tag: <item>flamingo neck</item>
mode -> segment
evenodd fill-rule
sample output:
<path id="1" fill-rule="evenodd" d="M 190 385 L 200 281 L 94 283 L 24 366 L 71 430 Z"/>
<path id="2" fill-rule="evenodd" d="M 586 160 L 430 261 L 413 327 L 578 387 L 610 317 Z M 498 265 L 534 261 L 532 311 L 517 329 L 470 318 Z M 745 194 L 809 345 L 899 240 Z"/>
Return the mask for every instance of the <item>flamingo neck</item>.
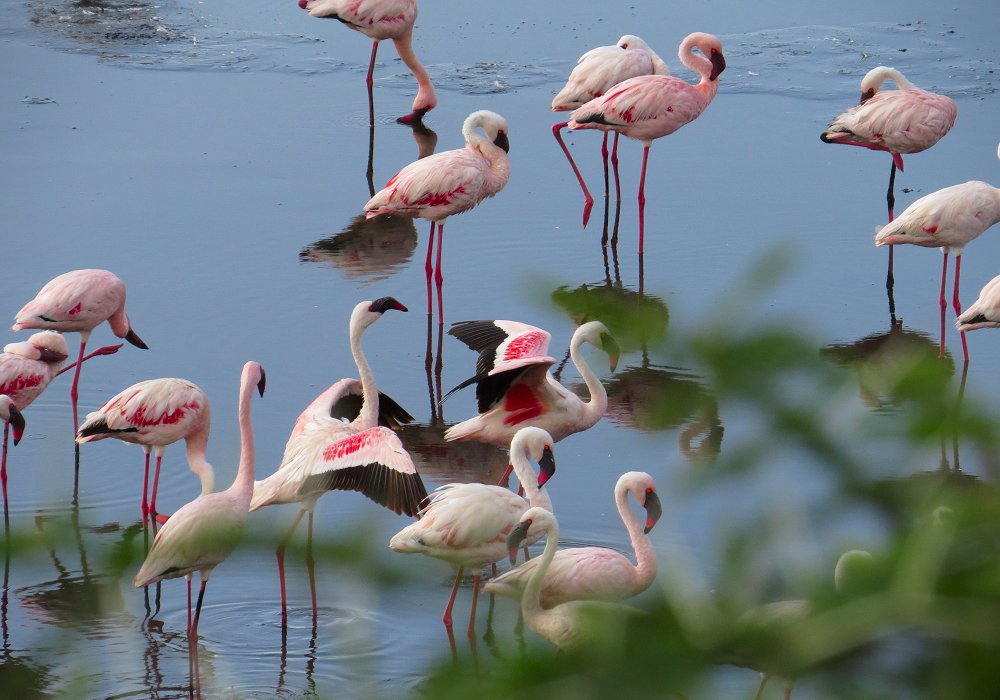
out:
<path id="1" fill-rule="evenodd" d="M 879 66 L 868 72 L 862 82 L 862 93 L 871 88 L 877 93 L 886 80 L 892 80 L 900 90 L 908 90 L 914 87 L 899 71 L 893 68 L 885 66 Z"/>
<path id="2" fill-rule="evenodd" d="M 544 528 L 546 543 L 541 558 L 532 575 L 529 579 L 523 591 L 521 606 L 523 616 L 527 622 L 547 612 L 542 607 L 540 598 L 545 576 L 557 550 L 559 533 L 558 524 L 551 520 Z"/>
<path id="3" fill-rule="evenodd" d="M 245 501 L 248 509 L 253 492 L 255 468 L 255 447 L 253 427 L 251 415 L 251 399 L 257 383 L 251 379 L 245 371 L 240 388 L 238 413 L 241 442 L 240 459 L 237 474 L 230 491 L 235 492 L 240 499 Z"/>
<path id="4" fill-rule="evenodd" d="M 108 322 L 115 336 L 121 338 L 125 338 L 131 329 L 130 323 L 125 311 L 124 304 L 108 318 Z M 80 336 L 83 337 L 82 331 Z"/>
<path id="5" fill-rule="evenodd" d="M 678 51 L 679 58 L 683 65 L 702 76 L 699 86 L 704 85 L 708 83 L 717 84 L 717 81 L 711 81 L 709 78 L 712 72 L 712 63 L 708 58 L 694 51 L 700 38 L 696 33 L 688 36 L 681 44 Z"/>
<path id="6" fill-rule="evenodd" d="M 188 464 L 191 471 L 199 477 L 202 487 L 201 496 L 215 491 L 215 483 L 214 470 L 211 464 L 207 461 L 205 456 L 209 433 L 207 415 L 202 426 L 186 438 L 186 443 Z"/>
<path id="7" fill-rule="evenodd" d="M 651 542 L 644 532 L 645 524 L 640 521 L 628 503 L 628 495 L 629 491 L 627 487 L 618 487 L 615 493 L 616 504 L 620 515 L 624 523 L 636 556 L 636 565 L 635 569 L 641 582 L 652 581 L 656 575 L 656 559 Z"/>
<path id="8" fill-rule="evenodd" d="M 418 86 L 417 94 L 412 105 L 413 111 L 422 110 L 426 111 L 434 108 L 437 103 L 436 93 L 426 70 L 417 57 L 412 47 L 412 25 L 404 34 L 393 39 L 398 55 L 411 71 L 416 79 Z"/>
<path id="9" fill-rule="evenodd" d="M 372 372 L 361 347 L 361 338 L 367 327 L 358 320 L 352 319 L 350 331 L 350 348 L 358 370 L 362 386 L 362 406 L 355 423 L 361 430 L 375 427 L 378 423 L 378 389 Z"/>
<path id="10" fill-rule="evenodd" d="M 551 511 L 552 507 L 550 496 L 544 487 L 539 488 L 537 484 L 537 475 L 528 457 L 527 447 L 512 450 L 511 457 L 511 462 L 513 470 L 525 492 L 525 497 L 531 507 L 538 506 Z"/>
<path id="11" fill-rule="evenodd" d="M 586 428 L 594 425 L 605 413 L 608 403 L 606 390 L 597 376 L 583 357 L 581 348 L 585 340 L 583 336 L 575 334 L 570 345 L 570 355 L 573 362 L 584 381 L 590 393 L 590 400 L 584 403 L 584 411 Z"/>

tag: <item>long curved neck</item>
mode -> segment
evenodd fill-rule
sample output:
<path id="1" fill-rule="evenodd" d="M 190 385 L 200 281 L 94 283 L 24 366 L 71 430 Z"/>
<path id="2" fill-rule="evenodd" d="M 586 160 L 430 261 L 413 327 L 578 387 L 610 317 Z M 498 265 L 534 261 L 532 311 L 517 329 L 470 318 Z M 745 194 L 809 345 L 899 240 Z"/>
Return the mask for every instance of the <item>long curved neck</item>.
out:
<path id="1" fill-rule="evenodd" d="M 412 105 L 412 110 L 428 110 L 437 105 L 436 93 L 426 70 L 417 57 L 412 47 L 412 27 L 402 35 L 393 39 L 398 55 L 411 71 L 416 79 L 418 86 L 417 94 Z"/>
<path id="2" fill-rule="evenodd" d="M 640 580 L 644 582 L 653 580 L 656 575 L 656 559 L 651 542 L 644 532 L 644 525 L 629 506 L 628 499 L 628 488 L 617 488 L 615 494 L 616 505 L 630 538 L 636 557 L 636 571 Z"/>
<path id="3" fill-rule="evenodd" d="M 570 345 L 570 355 L 573 362 L 584 381 L 590 393 L 591 399 L 584 403 L 584 413 L 590 425 L 595 424 L 604 414 L 607 408 L 607 394 L 605 388 L 582 355 L 582 345 L 584 341 L 582 337 L 574 336 Z"/>
<path id="4" fill-rule="evenodd" d="M 869 72 L 865 77 L 864 81 L 867 90 L 868 87 L 875 88 L 876 94 L 886 80 L 892 80 L 900 90 L 913 89 L 913 85 L 897 70 L 893 68 L 884 66 L 880 66 Z"/>
<path id="5" fill-rule="evenodd" d="M 557 523 L 551 522 L 544 530 L 546 537 L 546 543 L 540 560 L 524 589 L 521 602 L 522 612 L 526 621 L 544 613 L 540 600 L 540 596 L 546 573 L 555 555 L 558 545 L 559 530 Z"/>
<path id="6" fill-rule="evenodd" d="M 697 38 L 689 37 L 682 42 L 679 48 L 678 53 L 679 58 L 683 65 L 702 76 L 701 84 L 712 82 L 708 79 L 712 72 L 712 65 L 708 58 L 700 54 L 694 52 L 696 45 Z"/>
<path id="7" fill-rule="evenodd" d="M 229 491 L 234 491 L 240 499 L 245 499 L 248 507 L 250 502 L 253 490 L 255 466 L 255 447 L 253 427 L 251 415 L 251 403 L 252 393 L 255 388 L 255 383 L 245 376 L 241 382 L 238 411 L 241 440 L 241 448 L 239 465 L 236 477 Z"/>
<path id="8" fill-rule="evenodd" d="M 524 490 L 526 499 L 532 507 L 539 506 L 551 511 L 552 507 L 550 496 L 544 487 L 540 489 L 537 484 L 537 475 L 528 457 L 526 448 L 520 446 L 511 452 L 511 463 L 519 482 Z"/>
<path id="9" fill-rule="evenodd" d="M 207 412 L 199 429 L 190 434 L 186 441 L 187 458 L 190 469 L 199 477 L 202 487 L 201 495 L 205 495 L 214 491 L 215 487 L 214 470 L 205 457 L 209 433 L 209 419 Z"/>
<path id="10" fill-rule="evenodd" d="M 376 426 L 378 422 L 378 389 L 372 372 L 361 347 L 361 338 L 367 327 L 360 323 L 352 321 L 350 331 L 350 345 L 352 354 L 356 363 L 362 385 L 362 406 L 356 422 L 363 430 Z"/>

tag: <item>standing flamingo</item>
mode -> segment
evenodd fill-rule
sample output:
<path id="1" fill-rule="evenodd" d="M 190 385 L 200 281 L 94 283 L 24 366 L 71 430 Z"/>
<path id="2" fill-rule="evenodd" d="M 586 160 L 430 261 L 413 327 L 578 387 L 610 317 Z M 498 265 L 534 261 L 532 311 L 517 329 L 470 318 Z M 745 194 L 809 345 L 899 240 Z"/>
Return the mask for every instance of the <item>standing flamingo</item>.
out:
<path id="1" fill-rule="evenodd" d="M 442 619 L 450 635 L 452 627 L 452 611 L 464 568 L 471 567 L 474 571 L 474 584 L 468 631 L 470 638 L 474 635 L 475 613 L 482 568 L 501 559 L 507 554 L 506 541 L 507 534 L 528 507 L 540 505 L 551 510 L 551 499 L 543 486 L 556 470 L 551 436 L 540 428 L 528 427 L 518 431 L 510 445 L 511 464 L 526 494 L 527 500 L 503 487 L 473 483 L 451 483 L 436 489 L 420 512 L 421 518 L 392 537 L 388 546 L 396 552 L 420 553 L 450 562 L 458 567 L 451 594 Z M 529 459 L 539 463 L 537 483 Z M 528 534 L 528 543 L 535 541 L 541 535 L 534 532 Z"/>
<path id="2" fill-rule="evenodd" d="M 78 385 L 86 344 L 93 329 L 107 320 L 115 335 L 142 349 L 149 349 L 131 327 L 125 308 L 126 289 L 124 283 L 110 271 L 98 269 L 81 269 L 62 274 L 49 281 L 16 315 L 12 330 L 33 329 L 46 329 L 64 332 L 79 332 L 81 340 L 78 359 L 70 392 L 73 413 L 74 435 L 78 427 Z"/>
<path id="3" fill-rule="evenodd" d="M 956 320 L 956 326 L 958 330 L 963 332 L 983 328 L 1000 327 L 1000 274 L 991 280 L 982 288 L 978 300 L 964 311 Z"/>
<path id="4" fill-rule="evenodd" d="M 913 85 L 896 69 L 880 65 L 870 70 L 861 81 L 861 98 L 859 104 L 835 118 L 821 136 L 823 142 L 857 146 L 891 153 L 892 161 L 887 196 L 888 218 L 891 223 L 894 218 L 894 183 L 896 171 L 905 169 L 901 154 L 917 153 L 932 147 L 950 130 L 956 121 L 957 107 L 949 97 L 924 90 Z M 893 250 L 890 244 L 886 286 L 890 297 L 891 314 L 895 312 L 892 298 L 893 276 Z M 885 80 L 892 80 L 899 89 L 879 91 Z"/>
<path id="5" fill-rule="evenodd" d="M 638 194 L 639 212 L 639 253 L 643 253 L 644 235 L 644 186 L 649 149 L 653 140 L 673 133 L 699 116 L 713 100 L 718 88 L 718 78 L 726 66 L 721 43 L 717 38 L 709 34 L 697 32 L 687 36 L 680 45 L 678 53 L 681 61 L 685 66 L 701 75 L 701 81 L 694 86 L 676 77 L 664 75 L 647 75 L 631 78 L 620 83 L 603 95 L 592 100 L 575 110 L 567 124 L 571 130 L 584 129 L 599 129 L 603 131 L 614 131 L 642 142 L 644 149 Z M 569 157 L 574 169 L 578 174 L 575 164 Z M 696 55 L 695 48 L 703 55 Z"/>
<path id="6" fill-rule="evenodd" d="M 255 454 L 253 427 L 251 417 L 251 397 L 254 386 L 263 397 L 266 374 L 259 363 L 251 361 L 244 365 L 241 377 L 238 414 L 241 439 L 241 450 L 238 470 L 233 484 L 226 491 L 204 494 L 184 505 L 171 516 L 158 532 L 151 548 L 133 581 L 135 588 L 146 586 L 162 580 L 189 576 L 196 571 L 200 571 L 200 587 L 194 619 L 188 630 L 189 636 L 196 637 L 201 608 L 207 583 L 214 568 L 228 557 L 238 543 L 246 523 L 254 484 Z"/>
<path id="7" fill-rule="evenodd" d="M 647 589 L 655 578 L 657 569 L 655 552 L 647 535 L 663 513 L 653 478 L 646 472 L 627 472 L 618 479 L 614 492 L 617 508 L 629 534 L 636 557 L 636 564 L 619 552 L 606 547 L 578 547 L 559 550 L 554 556 L 544 580 L 540 595 L 542 607 L 548 608 L 572 600 L 592 600 L 619 601 L 636 595 Z M 484 592 L 499 594 L 519 601 L 527 583 L 540 564 L 540 558 L 530 560 L 490 581 L 484 586 Z M 629 507 L 628 500 L 629 493 L 646 511 L 647 515 L 644 523 L 639 520 Z"/>
<path id="8" fill-rule="evenodd" d="M 486 109 L 469 114 L 463 124 L 462 130 L 466 147 L 430 155 L 407 165 L 390 179 L 385 187 L 371 198 L 363 208 L 368 218 L 388 214 L 429 220 L 431 224 L 425 268 L 427 283 L 428 314 L 431 314 L 431 259 L 436 224 L 439 236 L 436 260 L 435 278 L 438 294 L 439 317 L 443 319 L 441 291 L 443 278 L 441 268 L 444 222 L 449 216 L 467 211 L 486 198 L 494 196 L 508 183 L 510 168 L 507 154 L 509 147 L 507 122 L 499 115 Z M 486 135 L 479 134 L 480 127 Z"/>
<path id="9" fill-rule="evenodd" d="M 875 246 L 909 243 L 925 247 L 940 247 L 944 255 L 942 269 L 939 303 L 941 310 L 941 336 L 940 355 L 944 353 L 944 330 L 946 302 L 945 287 L 949 251 L 955 254 L 955 277 L 952 304 L 957 317 L 961 314 L 959 294 L 961 256 L 966 245 L 1000 220 L 1000 190 L 983 181 L 970 181 L 942 189 L 917 199 L 896 219 L 878 231 L 875 236 Z M 961 330 L 964 361 L 969 360 L 965 330 Z"/>
<path id="10" fill-rule="evenodd" d="M 386 426 L 397 427 L 414 419 L 390 399 L 379 393 L 372 373 L 361 347 L 361 338 L 365 330 L 389 310 L 407 311 L 406 307 L 390 296 L 373 301 L 365 301 L 356 305 L 350 318 L 350 345 L 361 379 L 342 379 L 318 396 L 299 416 L 287 442 L 281 464 L 271 476 L 255 483 L 250 511 L 272 504 L 299 503 L 300 509 L 276 553 L 279 575 L 283 620 L 287 620 L 284 569 L 284 551 L 302 516 L 308 512 L 308 563 L 312 582 L 312 543 L 314 510 L 319 497 L 331 490 L 355 490 L 398 514 L 415 515 L 427 493 L 410 457 L 397 436 Z M 341 418 L 346 415 L 354 415 L 351 423 Z M 313 587 L 313 607 L 315 612 L 315 591 Z M 361 396 L 360 411 L 356 399 Z"/>
<path id="11" fill-rule="evenodd" d="M 637 76 L 650 74 L 669 75 L 669 67 L 639 36 L 625 35 L 614 45 L 594 48 L 582 55 L 571 72 L 566 84 L 552 100 L 551 110 L 555 112 L 574 110 L 594 98 L 602 96 L 611 88 L 624 80 Z M 565 123 L 553 125 L 553 134 L 568 157 L 585 195 L 584 226 L 586 226 L 594 200 L 586 186 L 562 139 L 560 132 Z M 605 131 L 602 142 L 602 154 L 604 166 L 605 198 L 609 196 L 608 135 Z M 616 130 L 611 155 L 615 177 L 617 200 L 620 201 L 620 188 L 617 151 L 619 134 Z"/>
<path id="12" fill-rule="evenodd" d="M 400 123 L 409 124 L 421 121 L 424 115 L 436 106 L 437 98 L 428 74 L 414 52 L 412 45 L 413 28 L 417 15 L 416 0 L 299 0 L 299 7 L 306 10 L 313 17 L 337 19 L 348 27 L 362 33 L 373 40 L 370 63 L 366 79 L 369 105 L 370 125 L 374 125 L 373 73 L 379 41 L 391 38 L 400 58 L 412 72 L 418 83 L 418 91 L 412 105 L 412 113 L 399 118 Z"/>
<path id="13" fill-rule="evenodd" d="M 551 336 L 548 332 L 526 324 L 504 320 L 456 322 L 448 332 L 479 353 L 475 376 L 456 386 L 444 398 L 475 382 L 479 414 L 453 426 L 445 433 L 445 440 L 476 440 L 500 446 L 506 446 L 521 427 L 534 426 L 543 428 L 557 441 L 595 425 L 607 409 L 607 394 L 601 382 L 582 356 L 582 344 L 588 343 L 605 351 L 609 355 L 612 371 L 616 367 L 620 350 L 604 324 L 593 320 L 576 329 L 570 343 L 570 355 L 590 392 L 590 400 L 586 402 L 557 382 L 548 370 L 556 361 L 546 354 Z"/>
<path id="14" fill-rule="evenodd" d="M 183 439 L 186 443 L 189 468 L 200 478 L 203 495 L 214 491 L 214 472 L 205 455 L 210 429 L 210 405 L 207 395 L 200 387 L 189 381 L 177 378 L 160 378 L 136 383 L 114 396 L 97 411 L 90 413 L 78 430 L 76 441 L 81 444 L 108 438 L 114 438 L 142 446 L 145 456 L 143 488 L 141 508 L 143 520 L 148 514 L 157 515 L 156 498 L 161 464 L 166 446 Z M 151 497 L 147 506 L 147 493 L 151 450 L 155 456 L 155 469 Z"/>

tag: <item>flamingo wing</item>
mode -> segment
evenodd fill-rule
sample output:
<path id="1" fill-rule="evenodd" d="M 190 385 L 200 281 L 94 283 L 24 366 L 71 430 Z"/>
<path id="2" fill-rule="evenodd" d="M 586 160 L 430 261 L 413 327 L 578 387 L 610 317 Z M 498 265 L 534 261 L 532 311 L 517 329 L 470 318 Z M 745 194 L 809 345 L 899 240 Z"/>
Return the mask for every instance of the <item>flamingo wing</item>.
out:
<path id="1" fill-rule="evenodd" d="M 337 19 L 351 28 L 373 37 L 382 38 L 389 38 L 402 32 L 408 24 L 412 25 L 416 12 L 414 0 L 308 0 L 303 7 L 313 17 Z"/>
<path id="2" fill-rule="evenodd" d="M 370 199 L 363 209 L 369 217 L 384 214 L 392 214 L 433 219 L 467 211 L 484 198 L 484 187 L 490 164 L 478 152 L 468 147 L 432 155 L 409 164 L 392 177 L 384 188 Z"/>
<path id="3" fill-rule="evenodd" d="M 78 430 L 78 442 L 84 442 L 134 433 L 144 436 L 153 436 L 167 444 L 180 439 L 189 433 L 196 420 L 209 409 L 207 396 L 198 386 L 186 380 L 174 378 L 163 378 L 139 382 L 127 388 L 109 400 L 98 411 L 90 413 Z"/>
<path id="4" fill-rule="evenodd" d="M 359 416 L 363 400 L 362 384 L 358 378 L 344 378 L 333 384 L 306 407 L 298 417 L 292 432 L 292 436 L 302 433 L 308 424 L 314 421 L 325 423 L 330 419 L 350 424 Z M 379 425 L 396 430 L 403 425 L 413 422 L 414 418 L 394 400 L 385 394 L 379 391 Z"/>
<path id="5" fill-rule="evenodd" d="M 298 490 L 300 499 L 329 490 L 348 490 L 357 491 L 398 514 L 416 515 L 422 502 L 428 495 L 412 460 L 393 430 L 379 426 L 347 436 L 341 436 L 326 440 L 312 440 L 297 458 L 303 468 L 308 471 Z M 295 471 L 295 466 L 289 462 L 288 467 Z"/>
<path id="6" fill-rule="evenodd" d="M 832 141 L 841 140 L 871 147 L 882 148 L 897 153 L 913 153 L 925 150 L 933 145 L 949 131 L 956 119 L 958 109 L 949 97 L 914 88 L 906 90 L 893 90 L 878 92 L 872 98 L 840 115 L 832 122 L 826 135 Z"/>

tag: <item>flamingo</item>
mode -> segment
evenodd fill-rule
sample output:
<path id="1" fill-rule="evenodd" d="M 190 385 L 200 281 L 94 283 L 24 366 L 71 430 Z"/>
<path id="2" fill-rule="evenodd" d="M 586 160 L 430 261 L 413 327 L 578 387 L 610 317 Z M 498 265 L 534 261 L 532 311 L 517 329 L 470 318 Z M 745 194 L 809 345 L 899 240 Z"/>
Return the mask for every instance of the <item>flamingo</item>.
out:
<path id="1" fill-rule="evenodd" d="M 521 599 L 521 610 L 525 623 L 535 632 L 560 648 L 574 647 L 585 641 L 593 632 L 584 611 L 603 611 L 607 615 L 632 614 L 634 610 L 619 604 L 593 600 L 571 600 L 546 609 L 541 605 L 541 595 L 547 572 L 556 554 L 559 532 L 558 523 L 554 515 L 545 507 L 532 507 L 522 514 L 518 523 L 511 531 L 507 539 L 507 546 L 512 559 L 532 531 L 538 531 L 538 537 L 545 535 L 546 541 L 543 553 L 525 585 Z"/>
<path id="2" fill-rule="evenodd" d="M 556 442 L 574 433 L 590 428 L 602 417 L 607 407 L 607 391 L 582 356 L 582 344 L 588 343 L 605 351 L 609 355 L 612 371 L 616 367 L 620 350 L 605 325 L 598 321 L 591 321 L 576 329 L 570 343 L 570 355 L 590 392 L 590 400 L 586 402 L 557 382 L 548 370 L 556 361 L 546 354 L 551 336 L 544 330 L 518 322 L 502 320 L 456 322 L 448 332 L 479 353 L 476 375 L 460 384 L 446 394 L 445 399 L 456 391 L 475 383 L 479 414 L 453 426 L 445 433 L 445 440 L 476 440 L 499 446 L 507 445 L 518 430 L 526 425 L 545 428 Z"/>
<path id="3" fill-rule="evenodd" d="M 571 72 L 566 84 L 552 100 L 551 110 L 555 112 L 574 110 L 595 97 L 601 96 L 612 87 L 625 80 L 636 76 L 652 74 L 669 75 L 669 67 L 639 36 L 625 35 L 614 45 L 594 48 L 582 55 Z M 553 125 L 553 134 L 568 157 L 586 197 L 584 216 L 585 227 L 593 204 L 593 200 L 562 139 L 560 132 L 565 123 Z M 610 159 L 614 168 L 617 198 L 620 202 L 620 189 L 617 152 L 619 134 L 616 130 Z M 605 198 L 609 193 L 608 160 L 608 133 L 604 132 L 602 144 L 602 155 L 604 164 Z"/>
<path id="4" fill-rule="evenodd" d="M 964 311 L 956 320 L 956 326 L 958 330 L 963 332 L 983 328 L 1000 327 L 1000 274 L 989 282 L 982 288 L 978 300 Z"/>
<path id="5" fill-rule="evenodd" d="M 412 105 L 412 113 L 399 118 L 399 123 L 410 124 L 420 122 L 425 114 L 436 106 L 437 98 L 428 73 L 417 57 L 412 46 L 413 27 L 417 16 L 416 0 L 299 0 L 299 7 L 306 10 L 313 17 L 337 19 L 348 27 L 365 35 L 373 40 L 369 69 L 366 77 L 369 105 L 370 125 L 374 125 L 373 73 L 379 41 L 391 38 L 400 58 L 412 72 L 417 81 L 418 91 Z"/>
<path id="6" fill-rule="evenodd" d="M 431 224 L 425 267 L 427 282 L 428 314 L 431 314 L 431 259 L 436 225 L 439 236 L 436 260 L 435 278 L 438 294 L 439 317 L 443 318 L 441 292 L 443 278 L 441 268 L 444 222 L 449 216 L 470 210 L 485 198 L 494 196 L 508 183 L 510 168 L 507 154 L 509 147 L 507 121 L 498 114 L 484 109 L 470 114 L 463 123 L 462 131 L 466 147 L 430 155 L 407 165 L 390 179 L 385 187 L 371 198 L 363 208 L 368 218 L 388 214 L 429 220 Z"/>
<path id="7" fill-rule="evenodd" d="M 70 393 L 73 413 L 74 435 L 78 427 L 78 384 L 87 341 L 94 328 L 107 320 L 115 335 L 142 349 L 149 349 L 133 330 L 125 310 L 126 289 L 124 283 L 110 271 L 98 269 L 81 269 L 61 274 L 50 281 L 16 315 L 12 330 L 41 329 L 80 333 L 81 342 Z"/>
<path id="8" fill-rule="evenodd" d="M 272 475 L 255 483 L 250 512 L 271 504 L 300 503 L 300 509 L 276 553 L 279 575 L 283 620 L 287 620 L 284 572 L 284 550 L 303 516 L 308 512 L 308 544 L 310 572 L 312 567 L 311 552 L 314 510 L 319 497 L 331 490 L 355 490 L 398 514 L 415 515 L 427 493 L 411 459 L 392 429 L 414 420 L 399 405 L 378 391 L 373 374 L 361 348 L 361 338 L 365 330 L 390 310 L 407 311 L 406 307 L 390 296 L 372 301 L 363 301 L 354 307 L 350 321 L 350 345 L 361 379 L 341 379 L 318 396 L 299 416 L 287 442 L 281 463 Z M 346 423 L 345 415 L 352 415 L 354 419 Z M 315 611 L 315 594 L 313 590 L 313 606 Z M 357 398 L 361 397 L 359 411 Z"/>
<path id="9" fill-rule="evenodd" d="M 649 587 L 656 575 L 656 558 L 652 545 L 646 536 L 661 516 L 662 508 L 653 478 L 647 473 L 634 471 L 623 474 L 618 480 L 614 490 L 616 505 L 630 537 L 637 561 L 634 565 L 629 558 L 612 549 L 604 547 L 578 547 L 559 550 L 554 556 L 544 580 L 540 595 L 542 607 L 548 608 L 573 600 L 592 600 L 619 601 L 637 595 Z M 540 564 L 540 558 L 530 560 L 490 581 L 484 586 L 484 592 L 497 594 L 520 601 L 526 584 Z M 644 523 L 637 518 L 628 505 L 629 493 L 646 511 L 647 515 Z"/>
<path id="10" fill-rule="evenodd" d="M 254 485 L 255 453 L 251 408 L 252 391 L 255 386 L 262 397 L 265 389 L 265 373 L 259 362 L 250 361 L 244 365 L 241 377 L 238 414 L 241 439 L 241 450 L 238 470 L 233 484 L 225 491 L 203 494 L 178 509 L 159 530 L 143 563 L 133 580 L 134 587 L 144 587 L 162 580 L 187 577 L 196 571 L 200 572 L 200 588 L 193 622 L 188 629 L 189 636 L 196 638 L 201 609 L 208 580 L 215 567 L 227 558 L 237 545 L 245 526 Z"/>
<path id="11" fill-rule="evenodd" d="M 26 426 L 24 418 L 11 397 L 5 394 L 0 394 L 0 418 L 4 423 L 4 432 L 2 450 L 2 457 L 0 457 L 0 480 L 2 487 L 4 502 L 4 510 L 5 526 L 9 527 L 7 488 L 7 475 L 6 468 L 9 434 L 13 426 L 13 445 L 17 445 L 22 437 Z"/>
<path id="12" fill-rule="evenodd" d="M 643 157 L 638 194 L 639 212 L 639 254 L 643 253 L 644 233 L 644 185 L 649 149 L 653 140 L 673 133 L 699 116 L 713 100 L 718 88 L 718 78 L 726 66 L 721 43 L 717 38 L 709 34 L 697 32 L 687 36 L 680 45 L 678 53 L 681 61 L 685 66 L 701 75 L 701 81 L 695 86 L 671 75 L 647 75 L 634 77 L 619 83 L 605 94 L 590 101 L 575 110 L 567 124 L 570 130 L 585 129 L 597 129 L 616 132 L 640 141 L 643 145 Z M 701 52 L 701 57 L 695 53 L 695 48 Z M 570 157 L 574 170 L 579 172 Z"/>
<path id="13" fill-rule="evenodd" d="M 161 464 L 166 446 L 183 439 L 186 443 L 188 464 L 192 472 L 199 477 L 202 487 L 201 496 L 214 491 L 214 472 L 205 455 L 210 429 L 210 406 L 208 397 L 200 387 L 188 380 L 177 378 L 161 378 L 139 382 L 125 389 L 110 399 L 98 410 L 89 414 L 78 430 L 76 440 L 80 444 L 108 438 L 114 438 L 141 446 L 145 454 L 144 476 L 141 509 L 143 521 L 148 514 L 157 515 L 156 498 Z M 151 450 L 155 457 L 155 468 L 151 497 L 147 506 L 147 492 Z"/>
<path id="14" fill-rule="evenodd" d="M 896 170 L 904 171 L 902 155 L 921 152 L 935 145 L 954 125 L 958 110 L 951 98 L 924 90 L 913 85 L 895 68 L 879 66 L 870 70 L 861 81 L 861 98 L 859 104 L 835 118 L 821 135 L 822 142 L 857 146 L 891 153 L 892 161 L 887 196 L 888 218 L 891 223 L 894 218 L 894 183 Z M 891 293 L 893 285 L 893 250 L 890 244 L 886 286 L 890 293 L 890 302 L 893 307 Z M 886 80 L 894 81 L 898 90 L 880 90 Z"/>
<path id="15" fill-rule="evenodd" d="M 941 342 L 939 353 L 944 355 L 944 316 L 946 307 L 945 288 L 949 251 L 955 254 L 955 277 L 952 304 L 957 317 L 961 314 L 959 295 L 961 257 L 966 245 L 1000 220 L 1000 190 L 983 181 L 970 181 L 942 189 L 917 199 L 897 218 L 875 233 L 875 246 L 909 243 L 925 247 L 940 247 L 944 255 L 942 269 L 939 303 L 941 310 Z M 960 329 L 965 363 L 969 360 L 965 330 Z"/>
<path id="16" fill-rule="evenodd" d="M 421 510 L 419 520 L 403 529 L 391 538 L 389 545 L 395 552 L 420 553 L 449 562 L 459 567 L 442 620 L 450 634 L 452 627 L 452 611 L 464 568 L 471 567 L 475 572 L 468 635 L 473 637 L 476 606 L 482 568 L 503 558 L 507 552 L 506 545 L 507 534 L 528 507 L 541 505 L 551 510 L 551 499 L 543 487 L 555 470 L 551 436 L 541 428 L 525 427 L 518 431 L 510 445 L 511 464 L 526 494 L 526 499 L 502 487 L 475 483 L 451 483 L 436 489 Z M 529 459 L 539 464 L 537 483 Z M 528 543 L 535 541 L 541 534 L 528 533 Z"/>

